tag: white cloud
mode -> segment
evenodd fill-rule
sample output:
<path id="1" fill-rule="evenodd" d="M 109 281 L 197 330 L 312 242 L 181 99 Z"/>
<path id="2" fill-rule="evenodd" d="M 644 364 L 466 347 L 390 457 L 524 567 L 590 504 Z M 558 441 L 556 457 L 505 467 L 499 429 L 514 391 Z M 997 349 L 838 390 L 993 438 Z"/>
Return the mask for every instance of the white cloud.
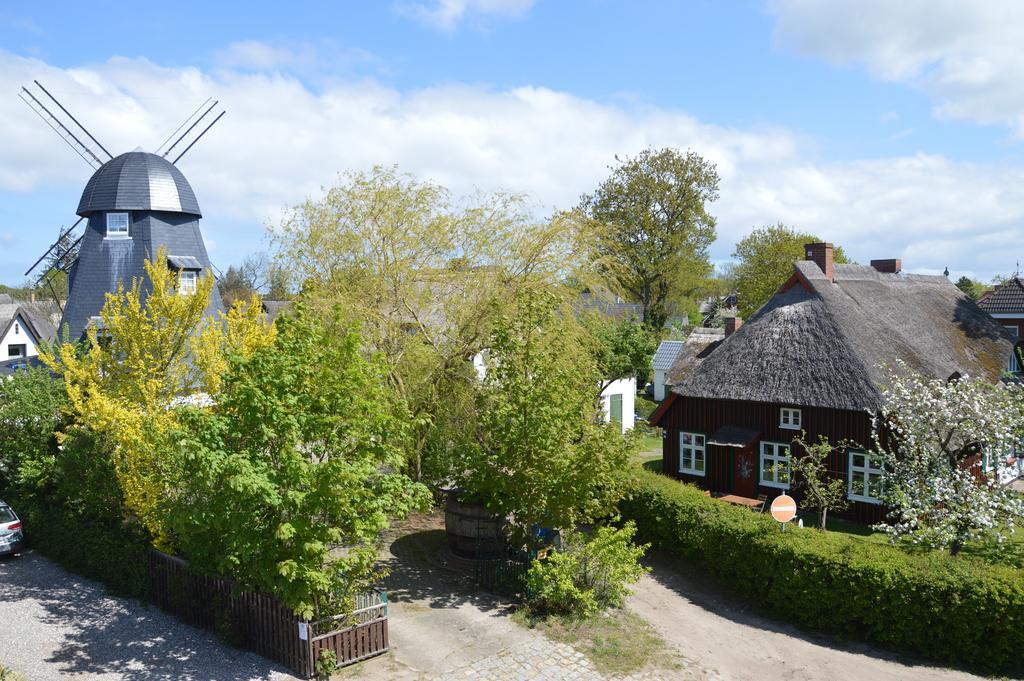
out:
<path id="1" fill-rule="evenodd" d="M 862 64 L 878 79 L 914 85 L 929 94 L 936 103 L 937 116 L 1010 126 L 1017 137 L 1024 137 L 1024 90 L 1019 86 L 1024 79 L 1024 4 L 1018 0 L 841 0 L 769 0 L 768 9 L 776 17 L 775 42 L 837 64 Z"/>
<path id="2" fill-rule="evenodd" d="M 143 60 L 117 59 L 67 70 L 0 52 L 0 92 L 10 92 L 38 77 L 115 154 L 141 146 L 152 151 L 198 103 L 213 95 L 229 113 L 180 163 L 204 209 L 204 235 L 217 242 L 218 258 L 224 265 L 260 248 L 264 224 L 278 220 L 284 207 L 314 196 L 341 171 L 387 163 L 447 185 L 460 194 L 499 188 L 527 194 L 538 203 L 538 214 L 570 206 L 605 177 L 615 155 L 632 155 L 649 146 L 691 148 L 716 162 L 722 176 L 721 199 L 712 207 L 719 220 L 719 239 L 711 253 L 716 260 L 728 258 L 736 241 L 753 226 L 782 220 L 844 245 L 854 258 L 903 257 L 907 267 L 975 271 L 986 276 L 1011 269 L 1024 243 L 1024 167 L 961 163 L 930 155 L 829 163 L 813 160 L 799 136 L 781 129 L 737 129 L 708 124 L 681 112 L 646 106 L 601 103 L 537 86 L 498 90 L 454 84 L 403 92 L 372 82 L 335 79 L 313 91 L 287 73 L 229 69 L 168 68 Z M 71 215 L 90 171 L 14 96 L 0 98 L 0 201 L 59 193 L 66 197 L 54 224 L 27 225 L 23 270 L 46 244 L 59 219 Z M 13 281 L 21 271 L 1 274 Z"/>
<path id="3" fill-rule="evenodd" d="M 398 2 L 393 6 L 398 12 L 410 16 L 431 27 L 446 32 L 452 32 L 466 19 L 472 17 L 480 18 L 493 16 L 507 18 L 518 18 L 526 14 L 534 4 L 534 0 L 425 0 L 420 2 Z"/>

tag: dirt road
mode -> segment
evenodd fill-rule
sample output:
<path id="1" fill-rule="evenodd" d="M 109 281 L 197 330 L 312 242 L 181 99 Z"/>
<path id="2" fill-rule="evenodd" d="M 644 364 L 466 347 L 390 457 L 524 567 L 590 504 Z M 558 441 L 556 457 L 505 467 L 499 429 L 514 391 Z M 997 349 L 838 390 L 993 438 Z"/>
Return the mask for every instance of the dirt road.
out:
<path id="1" fill-rule="evenodd" d="M 683 576 L 685 569 L 675 564 L 666 556 L 654 554 L 651 558 L 652 573 L 641 580 L 627 606 L 645 618 L 681 653 L 730 681 L 761 681 L 766 678 L 805 680 L 852 681 L 960 681 L 983 678 L 957 671 L 910 663 L 887 653 L 862 645 L 843 646 L 827 639 L 810 636 L 798 630 L 751 613 L 728 599 L 706 581 Z"/>

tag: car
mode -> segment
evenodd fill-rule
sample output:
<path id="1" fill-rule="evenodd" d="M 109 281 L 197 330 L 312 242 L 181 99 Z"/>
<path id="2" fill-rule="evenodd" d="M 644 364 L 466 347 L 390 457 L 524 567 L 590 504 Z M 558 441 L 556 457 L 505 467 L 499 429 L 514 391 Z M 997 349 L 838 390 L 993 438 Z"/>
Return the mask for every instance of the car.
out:
<path id="1" fill-rule="evenodd" d="M 0 499 L 0 556 L 20 554 L 25 548 L 25 536 L 22 522 L 8 504 Z"/>

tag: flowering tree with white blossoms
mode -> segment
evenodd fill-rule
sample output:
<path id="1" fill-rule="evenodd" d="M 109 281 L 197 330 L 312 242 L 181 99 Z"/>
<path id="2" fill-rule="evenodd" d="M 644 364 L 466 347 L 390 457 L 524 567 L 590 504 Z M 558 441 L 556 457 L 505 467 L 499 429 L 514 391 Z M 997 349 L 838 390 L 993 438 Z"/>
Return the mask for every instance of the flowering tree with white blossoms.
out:
<path id="1" fill-rule="evenodd" d="M 885 472 L 883 498 L 891 510 L 888 522 L 875 526 L 895 539 L 903 538 L 934 548 L 946 548 L 956 555 L 967 541 L 992 537 L 1001 542 L 1017 521 L 1024 519 L 1024 498 L 1000 485 L 1000 474 L 1009 456 L 1017 451 L 1024 435 L 1024 389 L 1016 385 L 992 384 L 965 376 L 946 380 L 925 378 L 902 364 L 893 372 L 880 418 L 875 419 L 876 454 L 883 459 Z M 983 456 L 981 467 L 969 465 L 980 452 Z"/>

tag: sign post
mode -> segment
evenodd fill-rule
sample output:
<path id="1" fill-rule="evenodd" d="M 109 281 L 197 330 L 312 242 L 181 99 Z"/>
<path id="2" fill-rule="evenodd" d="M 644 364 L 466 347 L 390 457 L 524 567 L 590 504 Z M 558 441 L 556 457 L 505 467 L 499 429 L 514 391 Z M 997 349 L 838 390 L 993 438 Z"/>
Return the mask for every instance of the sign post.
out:
<path id="1" fill-rule="evenodd" d="M 772 501 L 771 508 L 771 515 L 781 526 L 783 532 L 786 524 L 795 517 L 797 508 L 795 500 L 787 494 L 781 494 Z"/>

